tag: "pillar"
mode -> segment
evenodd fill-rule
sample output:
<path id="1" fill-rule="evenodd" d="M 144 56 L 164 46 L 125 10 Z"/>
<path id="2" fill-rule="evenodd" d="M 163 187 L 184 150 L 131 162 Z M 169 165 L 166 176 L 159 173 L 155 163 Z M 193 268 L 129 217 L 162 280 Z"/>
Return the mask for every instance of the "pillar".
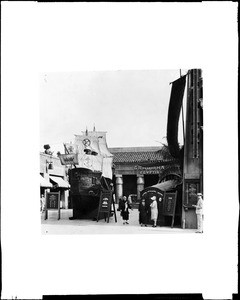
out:
<path id="1" fill-rule="evenodd" d="M 116 180 L 116 203 L 119 203 L 119 198 L 122 198 L 123 194 L 123 180 L 122 175 L 118 174 L 116 176 L 115 174 Z"/>
<path id="2" fill-rule="evenodd" d="M 140 197 L 140 193 L 144 188 L 144 175 L 137 175 L 137 198 L 139 201 Z"/>
<path id="3" fill-rule="evenodd" d="M 64 192 L 64 208 L 67 209 L 68 209 L 68 200 L 69 192 L 70 191 L 66 190 Z"/>

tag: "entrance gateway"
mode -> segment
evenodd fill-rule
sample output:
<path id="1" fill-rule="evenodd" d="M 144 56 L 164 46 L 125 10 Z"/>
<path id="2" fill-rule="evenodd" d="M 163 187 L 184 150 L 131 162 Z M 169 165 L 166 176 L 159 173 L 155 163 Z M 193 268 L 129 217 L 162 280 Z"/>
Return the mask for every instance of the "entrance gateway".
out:
<path id="1" fill-rule="evenodd" d="M 118 204 L 120 197 L 132 195 L 138 202 L 140 199 L 140 194 L 143 189 L 150 186 L 157 184 L 161 178 L 163 173 L 171 166 L 172 169 L 174 166 L 177 171 L 179 169 L 179 165 L 177 161 L 171 157 L 165 158 L 162 151 L 161 152 L 162 147 L 123 147 L 121 148 L 109 148 L 109 150 L 113 155 L 113 163 L 114 167 L 113 178 L 114 187 L 116 195 L 116 201 Z"/>

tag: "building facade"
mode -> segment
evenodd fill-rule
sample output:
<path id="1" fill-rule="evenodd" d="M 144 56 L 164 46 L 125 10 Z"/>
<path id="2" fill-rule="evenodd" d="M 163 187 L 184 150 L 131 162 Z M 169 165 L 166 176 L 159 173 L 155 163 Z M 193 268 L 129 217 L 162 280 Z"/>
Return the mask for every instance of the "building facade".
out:
<path id="1" fill-rule="evenodd" d="M 67 209 L 69 205 L 69 190 L 70 186 L 68 182 L 67 175 L 67 171 L 66 167 L 62 165 L 59 158 L 51 155 L 40 152 L 40 196 L 48 192 L 60 192 L 60 208 L 64 208 Z"/>
<path id="2" fill-rule="evenodd" d="M 122 196 L 127 196 L 132 195 L 136 200 L 140 200 L 140 192 L 145 188 L 157 184 L 161 178 L 162 174 L 166 169 L 172 162 L 172 160 L 167 160 L 164 158 L 160 147 L 123 147 L 121 148 L 109 148 L 110 152 L 114 155 L 113 160 L 114 167 L 113 178 L 114 185 L 117 203 Z M 152 165 L 155 163 L 157 165 Z"/>

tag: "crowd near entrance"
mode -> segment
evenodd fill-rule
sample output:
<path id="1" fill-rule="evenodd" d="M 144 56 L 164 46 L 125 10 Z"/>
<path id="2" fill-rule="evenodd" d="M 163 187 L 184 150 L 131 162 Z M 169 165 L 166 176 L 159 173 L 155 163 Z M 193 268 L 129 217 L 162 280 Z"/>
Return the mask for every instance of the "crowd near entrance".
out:
<path id="1" fill-rule="evenodd" d="M 158 147 L 138 147 L 132 148 L 110 148 L 111 153 L 114 155 L 113 164 L 114 162 L 114 174 L 113 179 L 116 202 L 118 205 L 125 195 L 132 203 L 133 208 L 138 208 L 142 198 L 142 192 L 146 189 L 159 184 L 161 182 L 163 171 L 166 170 L 166 160 L 162 157 Z M 162 198 L 164 199 L 165 192 L 171 192 L 175 193 L 177 191 L 176 201 L 174 209 L 174 227 L 181 227 L 182 223 L 181 217 L 182 215 L 182 185 L 180 184 L 179 186 L 173 185 L 162 191 Z M 158 196 L 157 199 L 157 203 L 159 211 L 157 222 L 158 225 L 163 226 L 172 226 L 172 215 L 162 214 L 162 207 L 159 207 Z M 146 201 L 146 206 L 148 209 L 147 216 L 148 224 L 152 223 L 151 217 L 150 202 L 149 197 Z M 150 167 L 146 164 L 150 161 L 152 163 L 156 162 L 156 166 Z"/>

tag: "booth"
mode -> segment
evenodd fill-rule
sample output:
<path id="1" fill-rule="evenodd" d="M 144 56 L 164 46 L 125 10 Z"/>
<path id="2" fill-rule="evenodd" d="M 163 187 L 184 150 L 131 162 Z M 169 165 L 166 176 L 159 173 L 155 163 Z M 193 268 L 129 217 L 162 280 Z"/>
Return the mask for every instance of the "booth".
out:
<path id="1" fill-rule="evenodd" d="M 182 190 L 182 184 L 177 180 L 168 180 L 152 186 L 145 188 L 141 193 L 141 199 L 145 199 L 146 207 L 148 214 L 148 224 L 152 224 L 151 217 L 151 208 L 150 210 L 151 198 L 152 196 L 156 196 L 158 207 L 158 216 L 157 225 L 162 226 L 181 227 Z"/>

